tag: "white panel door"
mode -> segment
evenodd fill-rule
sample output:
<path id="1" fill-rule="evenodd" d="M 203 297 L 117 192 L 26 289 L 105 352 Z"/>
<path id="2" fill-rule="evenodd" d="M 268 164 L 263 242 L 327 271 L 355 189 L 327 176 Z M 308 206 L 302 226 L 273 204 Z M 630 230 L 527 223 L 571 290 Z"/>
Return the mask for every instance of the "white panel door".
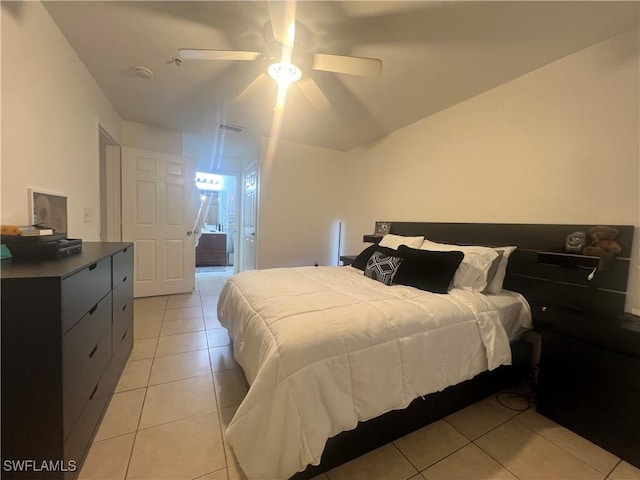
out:
<path id="1" fill-rule="evenodd" d="M 134 241 L 134 297 L 140 297 L 192 292 L 195 282 L 195 245 L 193 233 L 194 215 L 192 202 L 195 185 L 195 163 L 189 158 L 158 152 L 126 147 L 123 151 L 122 162 L 122 200 L 123 220 L 122 231 L 123 241 Z"/>
<path id="2" fill-rule="evenodd" d="M 243 213 L 242 217 L 243 225 L 242 239 L 243 237 L 242 262 L 242 271 L 256 269 L 257 230 L 256 226 L 257 222 L 258 194 L 258 176 L 257 163 L 253 163 L 245 171 L 243 177 Z"/>

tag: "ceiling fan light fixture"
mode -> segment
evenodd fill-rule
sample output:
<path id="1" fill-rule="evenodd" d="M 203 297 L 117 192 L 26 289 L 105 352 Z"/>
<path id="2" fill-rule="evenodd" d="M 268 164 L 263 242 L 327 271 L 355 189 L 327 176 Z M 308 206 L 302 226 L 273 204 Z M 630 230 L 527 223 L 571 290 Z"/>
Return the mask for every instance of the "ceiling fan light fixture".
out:
<path id="1" fill-rule="evenodd" d="M 268 68 L 268 74 L 281 85 L 288 85 L 297 82 L 302 76 L 302 72 L 300 68 L 290 63 L 282 62 L 272 64 Z"/>

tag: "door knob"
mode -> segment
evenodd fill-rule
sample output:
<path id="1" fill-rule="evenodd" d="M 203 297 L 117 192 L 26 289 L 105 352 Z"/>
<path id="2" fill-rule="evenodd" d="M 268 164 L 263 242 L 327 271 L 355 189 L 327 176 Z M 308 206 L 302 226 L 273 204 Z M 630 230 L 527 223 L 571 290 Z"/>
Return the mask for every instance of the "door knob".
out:
<path id="1" fill-rule="evenodd" d="M 192 230 L 189 230 L 186 232 L 187 236 L 192 236 L 193 232 Z"/>

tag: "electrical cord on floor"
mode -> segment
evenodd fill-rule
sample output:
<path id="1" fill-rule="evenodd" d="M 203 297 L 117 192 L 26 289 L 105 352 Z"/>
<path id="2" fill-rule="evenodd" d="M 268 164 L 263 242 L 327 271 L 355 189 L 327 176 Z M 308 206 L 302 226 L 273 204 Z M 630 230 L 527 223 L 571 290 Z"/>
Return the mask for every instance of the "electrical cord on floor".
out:
<path id="1" fill-rule="evenodd" d="M 524 411 L 535 405 L 535 393 L 537 366 L 535 366 L 528 375 L 525 380 L 513 389 L 503 391 L 496 394 L 496 400 L 499 404 L 508 409 L 519 412 Z M 515 399 L 522 399 L 523 406 L 515 407 L 504 402 L 507 401 L 511 401 Z"/>

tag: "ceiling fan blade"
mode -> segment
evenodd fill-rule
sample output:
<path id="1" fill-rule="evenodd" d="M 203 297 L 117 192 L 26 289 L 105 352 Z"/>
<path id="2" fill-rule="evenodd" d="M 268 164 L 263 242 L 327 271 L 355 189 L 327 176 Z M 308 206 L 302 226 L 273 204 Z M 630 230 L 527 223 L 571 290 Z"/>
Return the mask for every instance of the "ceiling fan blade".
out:
<path id="1" fill-rule="evenodd" d="M 258 90 L 259 86 L 268 78 L 267 74 L 263 72 L 259 75 L 253 80 L 242 90 L 235 96 L 234 101 L 239 102 L 243 101 L 251 96 L 254 92 Z"/>
<path id="2" fill-rule="evenodd" d="M 273 37 L 278 43 L 284 43 L 285 33 L 284 2 L 274 1 L 267 2 L 269 11 L 270 21 Z"/>
<path id="3" fill-rule="evenodd" d="M 259 52 L 241 51 L 218 50 L 206 49 L 188 49 L 182 48 L 178 50 L 180 58 L 187 60 L 255 60 L 261 55 Z"/>
<path id="4" fill-rule="evenodd" d="M 316 109 L 320 111 L 326 111 L 330 109 L 331 105 L 329 101 L 317 84 L 311 77 L 308 76 L 295 83 Z"/>
<path id="5" fill-rule="evenodd" d="M 313 64 L 312 68 L 316 70 L 326 71 L 374 78 L 379 76 L 382 68 L 382 61 L 378 59 L 360 57 L 324 54 L 315 53 L 313 56 Z"/>
<path id="6" fill-rule="evenodd" d="M 295 1 L 267 1 L 268 6 L 271 26 L 273 33 L 273 39 L 284 46 L 293 47 L 295 32 L 295 25 L 296 5 Z"/>

